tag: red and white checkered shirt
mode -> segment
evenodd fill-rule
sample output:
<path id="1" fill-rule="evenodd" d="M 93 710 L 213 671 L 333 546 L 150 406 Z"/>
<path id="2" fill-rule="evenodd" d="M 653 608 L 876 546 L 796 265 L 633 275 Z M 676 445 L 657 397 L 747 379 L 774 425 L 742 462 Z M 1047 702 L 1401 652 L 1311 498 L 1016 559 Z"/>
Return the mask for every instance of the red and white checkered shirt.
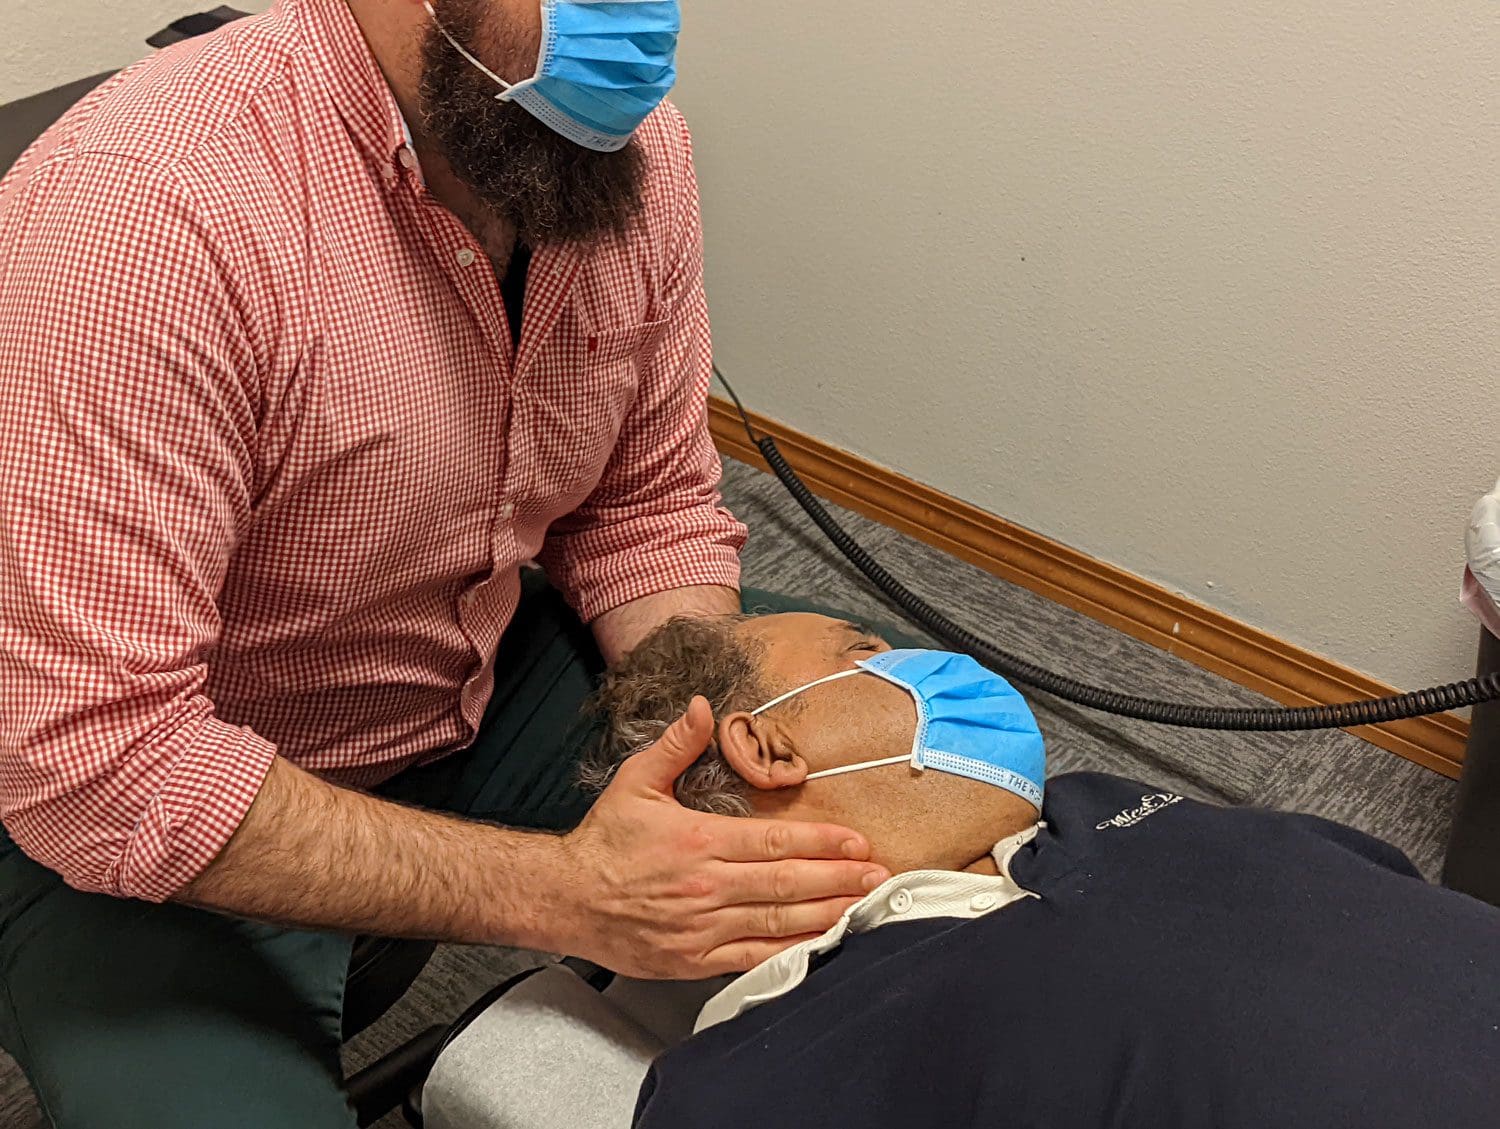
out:
<path id="1" fill-rule="evenodd" d="M 282 0 L 271 12 L 150 58 L 78 104 L 0 183 L 0 811 L 15 842 L 78 888 L 161 901 L 205 869 L 242 820 L 275 754 L 344 784 L 365 785 L 468 744 L 491 691 L 497 642 L 517 603 L 520 563 L 536 558 L 585 620 L 642 595 L 693 584 L 736 585 L 744 530 L 719 504 L 719 463 L 705 425 L 710 335 L 701 276 L 701 235 L 688 132 L 676 109 L 664 105 L 639 131 L 650 162 L 644 215 L 630 239 L 589 253 L 539 247 L 530 266 L 520 347 L 513 350 L 498 280 L 477 240 L 425 190 L 392 96 L 343 0 Z"/>

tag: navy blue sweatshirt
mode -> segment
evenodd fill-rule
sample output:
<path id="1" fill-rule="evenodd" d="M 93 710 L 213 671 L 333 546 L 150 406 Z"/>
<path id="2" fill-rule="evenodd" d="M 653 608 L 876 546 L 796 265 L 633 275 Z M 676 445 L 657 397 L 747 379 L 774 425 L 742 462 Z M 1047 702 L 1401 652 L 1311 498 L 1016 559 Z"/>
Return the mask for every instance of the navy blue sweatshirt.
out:
<path id="1" fill-rule="evenodd" d="M 1500 910 L 1424 882 L 1399 850 L 1351 829 L 1308 816 L 1213 806 L 1159 794 L 1137 782 L 1086 772 L 1048 781 L 1042 832 L 1012 860 L 1011 874 L 1022 887 L 1040 894 L 974 920 L 942 919 L 894 924 L 847 938 L 791 993 L 705 1031 L 658 1058 L 643 1086 L 635 1120 L 639 1129 L 999 1127 L 1006 1129 L 1281 1129 L 1289 1127 L 1500 1129 Z"/>

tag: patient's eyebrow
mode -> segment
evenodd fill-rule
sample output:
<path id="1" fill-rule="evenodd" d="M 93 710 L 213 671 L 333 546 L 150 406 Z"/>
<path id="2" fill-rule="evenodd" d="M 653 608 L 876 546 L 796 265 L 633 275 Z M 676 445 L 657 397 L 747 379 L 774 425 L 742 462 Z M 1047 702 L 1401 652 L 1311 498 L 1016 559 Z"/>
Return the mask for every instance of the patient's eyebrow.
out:
<path id="1" fill-rule="evenodd" d="M 880 638 L 875 631 L 860 623 L 840 620 L 836 621 L 836 625 L 843 633 L 861 638 Z"/>

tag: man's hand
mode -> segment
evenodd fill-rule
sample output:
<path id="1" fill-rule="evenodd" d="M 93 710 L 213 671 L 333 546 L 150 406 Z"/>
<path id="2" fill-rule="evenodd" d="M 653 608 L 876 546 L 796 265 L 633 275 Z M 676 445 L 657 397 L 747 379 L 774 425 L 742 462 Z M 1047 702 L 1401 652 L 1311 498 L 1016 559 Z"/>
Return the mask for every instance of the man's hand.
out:
<path id="1" fill-rule="evenodd" d="M 656 745 L 628 759 L 579 828 L 565 836 L 513 830 L 395 804 L 360 792 L 338 788 L 278 758 L 245 819 L 217 859 L 174 899 L 201 907 L 299 927 L 501 944 L 576 954 L 634 976 L 691 978 L 747 969 L 791 944 L 827 930 L 847 907 L 889 875 L 868 861 L 869 845 L 861 835 L 835 826 L 705 815 L 683 808 L 672 795 L 676 778 L 705 750 L 714 724 L 707 701 L 698 697 Z"/>
<path id="2" fill-rule="evenodd" d="M 563 840 L 572 873 L 557 930 L 571 952 L 633 977 L 688 979 L 746 970 L 792 944 L 824 932 L 856 901 L 890 875 L 869 861 L 869 843 L 855 832 L 832 825 L 726 817 L 695 812 L 679 805 L 673 794 L 674 781 L 706 749 L 714 723 L 708 702 L 700 696 L 655 745 L 629 758 L 583 822 Z"/>

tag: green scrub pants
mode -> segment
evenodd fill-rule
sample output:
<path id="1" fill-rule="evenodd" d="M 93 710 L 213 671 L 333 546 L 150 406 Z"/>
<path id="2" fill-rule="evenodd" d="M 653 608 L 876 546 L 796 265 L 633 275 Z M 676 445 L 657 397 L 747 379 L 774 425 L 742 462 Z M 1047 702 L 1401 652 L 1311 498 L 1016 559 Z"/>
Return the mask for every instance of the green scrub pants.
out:
<path id="1" fill-rule="evenodd" d="M 352 941 L 348 935 L 279 928 L 170 904 L 158 905 L 75 891 L 0 835 L 0 1043 L 23 1066 L 51 1123 L 63 1129 L 350 1129 L 356 1123 L 342 1092 L 339 1052 L 344 985 Z M 579 707 L 604 667 L 591 635 L 538 573 L 526 573 L 521 604 L 499 647 L 496 687 L 473 745 L 443 760 L 404 772 L 377 790 L 390 798 L 526 827 L 561 829 L 576 825 L 591 801 L 575 784 L 575 767 L 586 733 L 578 722 Z M 759 592 L 745 592 L 744 605 L 755 610 L 820 610 L 811 605 Z"/>

